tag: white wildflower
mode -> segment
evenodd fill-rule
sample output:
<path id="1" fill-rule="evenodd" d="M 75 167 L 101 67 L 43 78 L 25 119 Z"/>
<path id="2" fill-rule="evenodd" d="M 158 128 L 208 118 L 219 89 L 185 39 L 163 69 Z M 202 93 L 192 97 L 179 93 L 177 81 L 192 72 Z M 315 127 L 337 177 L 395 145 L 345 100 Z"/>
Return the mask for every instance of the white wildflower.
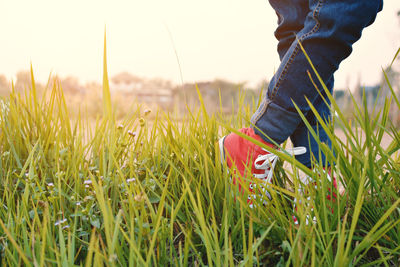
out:
<path id="1" fill-rule="evenodd" d="M 151 110 L 150 109 L 146 109 L 144 112 L 144 114 L 145 116 L 151 113 Z"/>
<path id="2" fill-rule="evenodd" d="M 134 131 L 129 130 L 128 133 L 130 136 L 134 137 L 138 134 Z"/>
<path id="3" fill-rule="evenodd" d="M 127 179 L 126 182 L 129 183 L 133 182 L 137 179 L 133 178 L 129 178 L 131 179 Z"/>
<path id="4" fill-rule="evenodd" d="M 63 223 L 67 222 L 67 219 L 63 218 L 65 219 L 60 220 L 56 222 L 55 222 L 54 226 L 55 224 L 55 226 L 65 224 Z"/>

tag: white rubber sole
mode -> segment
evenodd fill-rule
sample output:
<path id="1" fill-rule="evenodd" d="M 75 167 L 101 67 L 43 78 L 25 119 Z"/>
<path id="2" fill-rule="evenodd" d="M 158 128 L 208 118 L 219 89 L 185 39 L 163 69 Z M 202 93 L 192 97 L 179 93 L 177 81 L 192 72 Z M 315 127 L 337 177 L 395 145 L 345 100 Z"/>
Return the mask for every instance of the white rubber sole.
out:
<path id="1" fill-rule="evenodd" d="M 226 137 L 225 135 L 224 137 L 220 138 L 218 142 L 219 144 L 220 158 L 220 162 L 223 166 L 225 159 L 224 145 L 224 141 Z"/>

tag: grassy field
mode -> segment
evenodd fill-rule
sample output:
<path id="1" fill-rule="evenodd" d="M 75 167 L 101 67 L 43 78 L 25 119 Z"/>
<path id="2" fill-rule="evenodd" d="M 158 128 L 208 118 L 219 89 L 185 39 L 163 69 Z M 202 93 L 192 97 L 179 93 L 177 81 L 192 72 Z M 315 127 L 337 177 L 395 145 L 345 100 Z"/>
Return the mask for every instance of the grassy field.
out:
<path id="1" fill-rule="evenodd" d="M 369 114 L 365 105 L 355 105 L 353 120 L 347 121 L 330 95 L 332 111 L 338 113 L 330 124 L 323 124 L 332 139 L 334 153 L 322 143 L 321 150 L 325 152 L 334 174 L 346 191 L 332 203 L 326 199 L 327 192 L 332 186 L 322 170 L 326 163 L 314 162 L 314 171 L 307 169 L 287 154 L 275 151 L 281 157 L 271 190 L 272 200 L 267 204 L 257 203 L 252 210 L 247 206 L 247 192 L 239 193 L 220 161 L 216 143 L 221 135 L 247 125 L 254 108 L 241 104 L 242 113 L 231 116 L 216 114 L 209 115 L 205 109 L 191 110 L 183 121 L 176 122 L 169 115 L 153 111 L 150 124 L 148 111 L 134 110 L 122 121 L 116 122 L 110 96 L 105 62 L 103 101 L 104 115 L 94 123 L 80 116 L 71 120 L 61 87 L 48 88 L 45 98 L 36 97 L 34 80 L 24 95 L 13 93 L 2 101 L 0 124 L 0 252 L 2 266 L 47 266 L 51 265 L 74 266 L 155 266 L 234 266 L 400 266 L 400 154 L 400 131 L 393 126 L 388 118 L 389 105 L 400 107 L 399 101 L 394 92 L 383 108 Z M 299 172 L 309 174 L 316 182 L 309 187 L 300 183 Z M 294 197 L 310 205 L 299 205 L 297 211 L 293 211 Z M 394 139 L 388 146 L 381 146 L 384 135 Z M 335 135 L 333 124 L 340 129 L 345 138 Z M 316 217 L 316 223 L 306 223 L 309 216 Z M 293 214 L 300 220 L 298 225 L 294 224 Z M 288 168 L 282 169 L 283 161 Z"/>

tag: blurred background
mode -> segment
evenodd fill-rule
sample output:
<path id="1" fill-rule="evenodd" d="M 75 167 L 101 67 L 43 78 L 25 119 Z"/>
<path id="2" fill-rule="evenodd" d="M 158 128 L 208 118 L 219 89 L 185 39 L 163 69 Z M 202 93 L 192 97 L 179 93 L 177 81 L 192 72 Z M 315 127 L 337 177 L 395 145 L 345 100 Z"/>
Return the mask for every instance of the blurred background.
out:
<path id="1" fill-rule="evenodd" d="M 16 90 L 24 90 L 30 82 L 29 68 L 32 64 L 39 91 L 55 83 L 60 83 L 71 106 L 85 103 L 88 113 L 94 115 L 101 111 L 101 91 L 104 29 L 106 25 L 107 39 L 108 67 L 113 102 L 119 102 L 119 115 L 126 114 L 134 104 L 140 103 L 150 107 L 160 107 L 165 110 L 182 109 L 198 103 L 195 86 L 198 86 L 210 111 L 219 110 L 219 89 L 224 100 L 222 106 L 223 112 L 232 112 L 232 102 L 238 101 L 238 88 L 246 92 L 246 102 L 258 97 L 260 90 L 266 87 L 279 63 L 274 35 L 277 19 L 273 10 L 265 0 L 242 1 L 238 0 L 167 0 L 126 1 L 122 0 L 104 1 L 14 0 L 0 2 L 0 30 L 0 94 L 4 96 L 8 94 L 13 81 Z M 353 54 L 342 63 L 336 75 L 335 95 L 343 108 L 350 105 L 349 90 L 359 97 L 364 87 L 368 95 L 368 101 L 374 102 L 379 88 L 385 85 L 381 69 L 386 69 L 394 89 L 399 91 L 399 61 L 391 69 L 387 69 L 400 45 L 400 0 L 387 0 L 375 23 L 364 31 L 362 39 L 355 44 Z"/>

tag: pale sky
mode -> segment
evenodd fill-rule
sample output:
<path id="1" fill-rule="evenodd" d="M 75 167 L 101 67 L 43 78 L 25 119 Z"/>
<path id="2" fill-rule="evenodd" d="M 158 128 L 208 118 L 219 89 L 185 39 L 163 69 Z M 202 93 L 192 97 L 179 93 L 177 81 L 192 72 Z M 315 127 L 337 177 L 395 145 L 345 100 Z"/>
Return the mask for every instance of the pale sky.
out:
<path id="1" fill-rule="evenodd" d="M 19 70 L 29 69 L 31 61 L 38 81 L 45 82 L 50 73 L 65 77 L 70 75 L 78 77 L 82 81 L 102 81 L 103 28 L 107 25 L 108 69 L 110 77 L 122 71 L 149 78 L 158 77 L 168 79 L 179 85 L 181 77 L 174 49 L 176 49 L 179 59 L 184 82 L 192 82 L 222 78 L 237 82 L 247 81 L 252 85 L 264 79 L 269 80 L 280 63 L 275 49 L 277 42 L 273 35 L 277 20 L 275 13 L 266 0 L 111 0 L 106 1 L 92 0 L 0 0 L 0 74 L 4 74 L 8 79 L 12 79 Z M 376 23 L 365 30 L 362 38 L 354 47 L 354 52 L 342 65 L 336 76 L 336 88 L 354 84 L 360 77 L 363 84 L 374 84 L 380 79 L 381 68 L 390 63 L 400 45 L 400 22 L 396 15 L 400 7 L 400 0 L 386 0 L 383 12 L 379 13 Z M 174 45 L 172 43 L 167 28 L 171 34 Z"/>

